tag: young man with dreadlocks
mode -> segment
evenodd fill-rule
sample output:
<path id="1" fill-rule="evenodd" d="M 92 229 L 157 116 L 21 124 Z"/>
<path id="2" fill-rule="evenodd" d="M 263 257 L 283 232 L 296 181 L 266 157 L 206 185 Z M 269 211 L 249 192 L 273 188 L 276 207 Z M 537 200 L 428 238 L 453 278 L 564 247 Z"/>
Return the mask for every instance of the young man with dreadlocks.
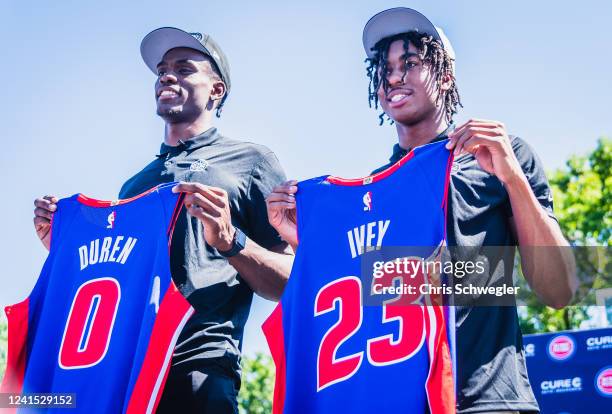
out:
<path id="1" fill-rule="evenodd" d="M 568 305 L 576 289 L 573 259 L 567 255 L 567 243 L 554 216 L 550 189 L 541 162 L 524 140 L 508 135 L 503 124 L 496 121 L 473 119 L 456 128 L 451 119 L 461 105 L 454 74 L 455 56 L 447 37 L 419 12 L 406 8 L 396 8 L 381 12 L 370 19 L 364 28 L 363 41 L 367 56 L 370 105 L 382 108 L 381 124 L 387 119 L 395 125 L 399 139 L 387 164 L 372 173 L 382 171 L 399 160 L 415 147 L 448 138 L 447 147 L 455 153 L 447 201 L 447 242 L 452 247 L 470 247 L 453 250 L 453 258 L 473 262 L 484 246 L 508 246 L 510 257 L 488 256 L 487 274 L 477 274 L 478 279 L 464 277 L 463 284 L 495 286 L 512 274 L 515 245 L 519 247 L 523 272 L 532 289 L 545 304 L 558 308 Z M 538 412 L 538 407 L 528 379 L 516 306 L 456 306 L 456 388 L 459 413 L 503 413 Z M 295 180 L 276 188 L 267 200 L 270 222 L 287 242 L 296 248 L 295 217 Z M 537 249 L 532 246 L 550 246 L 545 249 Z"/>

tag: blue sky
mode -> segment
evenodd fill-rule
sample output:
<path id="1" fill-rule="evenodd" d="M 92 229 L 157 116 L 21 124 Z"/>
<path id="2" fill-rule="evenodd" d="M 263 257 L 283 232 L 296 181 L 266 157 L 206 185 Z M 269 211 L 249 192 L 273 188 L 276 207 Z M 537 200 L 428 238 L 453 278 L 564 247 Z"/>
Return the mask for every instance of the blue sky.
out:
<path id="1" fill-rule="evenodd" d="M 155 114 L 153 76 L 141 61 L 138 48 L 141 38 L 155 27 L 170 26 L 210 33 L 228 54 L 232 72 L 232 91 L 218 126 L 225 135 L 264 144 L 275 150 L 288 175 L 300 179 L 327 173 L 346 177 L 363 176 L 386 160 L 396 139 L 393 126 L 378 127 L 377 113 L 368 107 L 361 29 L 370 16 L 385 8 L 405 5 L 419 10 L 444 29 L 457 53 L 457 79 L 464 106 L 456 120 L 461 122 L 473 117 L 503 120 L 511 133 L 522 136 L 534 147 L 549 170 L 559 167 L 570 154 L 587 152 L 601 135 L 611 135 L 609 99 L 612 94 L 610 77 L 612 29 L 609 23 L 612 6 L 604 1 L 563 2 L 522 0 L 510 2 L 470 1 L 314 1 L 302 2 L 261 1 L 85 2 L 67 1 L 39 3 L 3 0 L 0 21 L 0 41 L 4 79 L 0 116 L 0 129 L 4 144 L 0 161 L 6 172 L 4 188 L 8 199 L 0 205 L 5 230 L 0 240 L 3 268 L 0 278 L 0 305 L 19 301 L 29 293 L 47 254 L 36 238 L 32 224 L 33 198 L 50 192 L 63 197 L 80 191 L 96 198 L 115 198 L 121 183 L 153 158 L 163 137 L 163 124 Z M 273 305 L 258 299 L 254 305 L 245 342 L 247 352 L 265 348 L 258 327 Z"/>

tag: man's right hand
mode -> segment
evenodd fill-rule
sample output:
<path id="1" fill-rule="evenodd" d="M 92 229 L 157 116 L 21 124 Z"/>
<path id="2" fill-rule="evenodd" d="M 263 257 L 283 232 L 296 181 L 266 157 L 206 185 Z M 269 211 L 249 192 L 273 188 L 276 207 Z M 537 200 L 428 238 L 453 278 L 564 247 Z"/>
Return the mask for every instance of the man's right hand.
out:
<path id="1" fill-rule="evenodd" d="M 297 192 L 297 180 L 290 180 L 279 186 L 275 187 L 266 199 L 268 218 L 270 223 L 278 232 L 283 240 L 289 244 L 296 251 L 298 242 L 297 236 L 296 203 L 294 194 Z"/>
<path id="2" fill-rule="evenodd" d="M 51 220 L 54 213 L 57 209 L 57 205 L 58 199 L 54 196 L 48 196 L 36 199 L 34 202 L 35 207 L 34 212 L 34 224 L 37 235 L 48 251 L 50 247 L 51 231 Z"/>

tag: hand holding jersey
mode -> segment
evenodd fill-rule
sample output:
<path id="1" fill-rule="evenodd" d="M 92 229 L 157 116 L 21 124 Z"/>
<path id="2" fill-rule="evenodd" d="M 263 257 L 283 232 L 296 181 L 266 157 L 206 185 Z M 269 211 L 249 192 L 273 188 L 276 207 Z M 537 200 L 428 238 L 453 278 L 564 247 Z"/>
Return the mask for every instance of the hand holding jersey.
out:
<path id="1" fill-rule="evenodd" d="M 181 182 L 173 188 L 173 192 L 186 192 L 184 203 L 188 212 L 194 217 L 198 218 L 203 226 L 206 243 L 220 251 L 229 251 L 232 247 L 232 240 L 236 231 L 232 224 L 228 196 L 226 191 L 220 188 L 206 185 L 199 183 L 191 183 Z"/>
<path id="2" fill-rule="evenodd" d="M 280 235 L 282 239 L 290 245 L 296 251 L 298 243 L 297 234 L 297 225 L 295 193 L 297 192 L 297 180 L 289 180 L 279 186 L 275 187 L 266 199 L 267 211 L 270 223 Z"/>
<path id="3" fill-rule="evenodd" d="M 448 149 L 454 149 L 455 157 L 465 152 L 473 155 L 482 169 L 495 176 L 503 183 L 507 183 L 513 180 L 524 178 L 524 174 L 514 153 L 505 127 L 501 122 L 489 120 L 472 119 L 455 129 L 449 136 Z"/>
<path id="4" fill-rule="evenodd" d="M 49 250 L 50 246 L 51 222 L 53 214 L 57 209 L 58 198 L 54 196 L 48 195 L 34 201 L 35 208 L 34 213 L 35 215 L 34 220 L 34 224 L 37 235 L 47 250 Z"/>

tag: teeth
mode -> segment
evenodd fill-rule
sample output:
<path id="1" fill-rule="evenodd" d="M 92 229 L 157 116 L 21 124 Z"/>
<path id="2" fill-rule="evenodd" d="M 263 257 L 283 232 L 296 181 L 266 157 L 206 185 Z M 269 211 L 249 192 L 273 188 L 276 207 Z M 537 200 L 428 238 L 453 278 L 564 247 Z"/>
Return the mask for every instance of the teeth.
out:
<path id="1" fill-rule="evenodd" d="M 408 95 L 402 94 L 396 94 L 391 98 L 391 102 L 397 102 L 406 97 Z"/>
<path id="2" fill-rule="evenodd" d="M 173 91 L 169 91 L 165 90 L 160 93 L 160 96 L 176 96 L 177 94 L 177 93 Z"/>

